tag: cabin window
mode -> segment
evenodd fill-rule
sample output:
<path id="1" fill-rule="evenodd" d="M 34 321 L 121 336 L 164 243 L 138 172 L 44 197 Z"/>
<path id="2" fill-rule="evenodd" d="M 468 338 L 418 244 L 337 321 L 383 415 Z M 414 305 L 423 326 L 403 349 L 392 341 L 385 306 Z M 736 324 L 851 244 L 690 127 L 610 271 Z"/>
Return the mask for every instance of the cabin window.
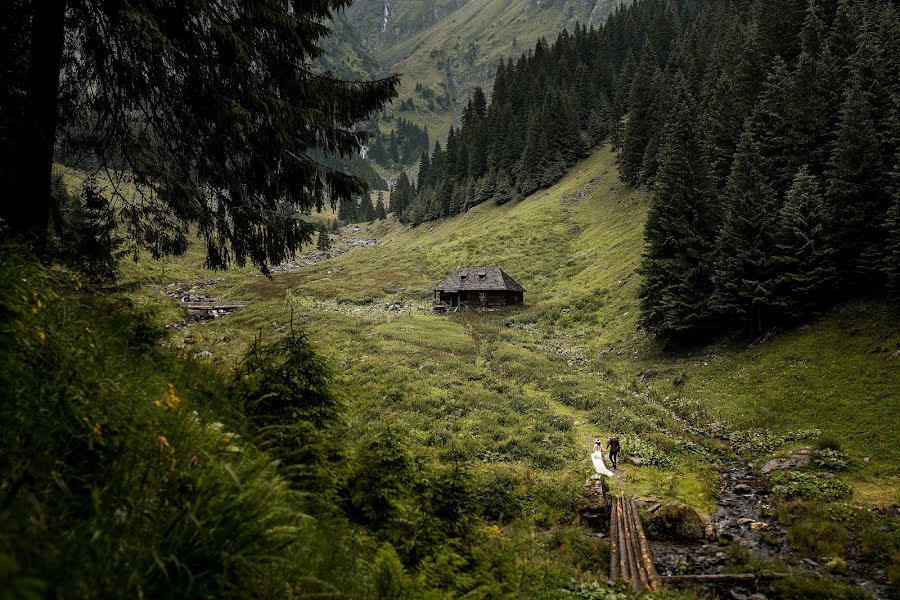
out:
<path id="1" fill-rule="evenodd" d="M 486 276 L 485 274 L 479 274 L 479 280 L 484 280 Z"/>
<path id="2" fill-rule="evenodd" d="M 460 278 L 461 280 L 465 280 L 467 276 L 465 275 L 461 275 Z"/>

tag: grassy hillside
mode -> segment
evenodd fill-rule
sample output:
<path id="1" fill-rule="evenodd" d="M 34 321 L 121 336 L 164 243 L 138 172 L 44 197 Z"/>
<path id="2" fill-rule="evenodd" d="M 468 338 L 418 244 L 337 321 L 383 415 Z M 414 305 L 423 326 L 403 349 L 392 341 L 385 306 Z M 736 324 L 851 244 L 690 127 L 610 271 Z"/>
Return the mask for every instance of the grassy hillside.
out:
<path id="1" fill-rule="evenodd" d="M 427 125 L 433 138 L 443 139 L 474 88 L 479 85 L 490 95 L 496 64 L 502 58 L 516 57 L 532 48 L 540 36 L 552 41 L 564 27 L 573 28 L 576 22 L 599 25 L 623 0 L 581 0 L 574 2 L 535 2 L 531 0 L 442 1 L 422 0 L 400 0 L 395 2 L 356 2 L 347 11 L 348 18 L 384 69 L 403 75 L 399 99 L 394 103 L 393 113 L 421 125 Z M 399 103 L 412 99 L 415 109 L 399 111 Z M 384 5 L 390 13 L 385 26 Z M 423 91 L 415 90 L 418 83 Z"/>
<path id="2" fill-rule="evenodd" d="M 229 271 L 205 293 L 251 304 L 226 318 L 173 333 L 171 343 L 189 353 L 210 350 L 214 362 L 232 364 L 255 336 L 271 338 L 299 322 L 337 371 L 337 389 L 349 409 L 340 437 L 362 441 L 384 429 L 400 432 L 422 460 L 470 464 L 478 488 L 499 499 L 487 513 L 502 524 L 554 530 L 572 521 L 581 483 L 590 472 L 589 447 L 593 437 L 619 433 L 628 456 L 641 458 L 641 467 L 626 462 L 613 486 L 630 494 L 682 500 L 709 514 L 721 483 L 713 464 L 725 456 L 760 463 L 793 446 L 811 444 L 841 448 L 835 479 L 793 482 L 800 498 L 784 519 L 798 525 L 790 546 L 818 561 L 822 531 L 839 532 L 838 553 L 852 546 L 899 578 L 897 538 L 877 533 L 896 529 L 896 521 L 874 525 L 866 508 L 900 502 L 900 454 L 892 432 L 900 420 L 900 314 L 877 299 L 841 305 L 807 326 L 749 345 L 743 340 L 725 340 L 681 354 L 669 354 L 637 327 L 637 285 L 647 196 L 618 182 L 613 152 L 603 147 L 577 166 L 559 184 L 512 205 L 481 205 L 456 218 L 409 230 L 390 220 L 343 233 L 343 237 L 378 237 L 383 243 L 267 280 L 251 270 Z M 526 306 L 497 312 L 435 316 L 428 311 L 430 285 L 459 266 L 497 263 L 526 287 Z M 198 250 L 180 259 L 130 265 L 126 279 L 147 284 L 209 280 Z M 815 498 L 821 481 L 847 482 L 853 494 L 823 508 Z M 135 301 L 157 301 L 138 292 Z"/>
<path id="3" fill-rule="evenodd" d="M 529 372 L 517 385 L 584 411 L 578 414 L 604 433 L 614 428 L 651 424 L 686 403 L 703 405 L 709 419 L 719 419 L 738 429 L 757 427 L 779 433 L 814 427 L 840 440 L 855 462 L 852 477 L 861 500 L 898 501 L 897 448 L 891 443 L 890 424 L 900 422 L 900 362 L 896 355 L 900 342 L 898 313 L 875 300 L 841 306 L 817 321 L 749 348 L 742 341 L 724 342 L 679 357 L 666 354 L 638 328 L 636 294 L 646 200 L 643 192 L 624 188 L 617 178 L 612 152 L 606 147 L 583 162 L 557 185 L 513 205 L 477 207 L 465 215 L 427 227 L 404 229 L 391 223 L 374 226 L 369 235 L 383 237 L 382 246 L 358 250 L 332 261 L 266 280 L 250 272 L 230 272 L 211 292 L 254 303 L 231 318 L 198 329 L 215 355 L 231 355 L 259 329 L 284 320 L 294 306 L 337 360 L 348 362 L 348 349 L 334 347 L 348 330 L 375 345 L 365 352 L 367 378 L 395 380 L 394 367 L 404 362 L 382 356 L 383 346 L 415 355 L 430 343 L 443 356 L 468 351 L 474 364 L 484 359 L 494 367 L 528 372 L 536 363 L 553 373 L 546 382 Z M 429 285 L 457 266 L 498 263 L 528 289 L 525 308 L 479 317 L 437 317 L 415 309 L 410 317 L 385 311 L 393 303 L 426 306 Z M 189 278 L 200 257 L 171 263 L 164 277 Z M 434 374 L 436 388 L 461 377 L 451 367 Z M 480 327 L 491 329 L 492 353 L 485 359 Z M 639 383 L 637 375 L 650 371 L 658 374 Z"/>

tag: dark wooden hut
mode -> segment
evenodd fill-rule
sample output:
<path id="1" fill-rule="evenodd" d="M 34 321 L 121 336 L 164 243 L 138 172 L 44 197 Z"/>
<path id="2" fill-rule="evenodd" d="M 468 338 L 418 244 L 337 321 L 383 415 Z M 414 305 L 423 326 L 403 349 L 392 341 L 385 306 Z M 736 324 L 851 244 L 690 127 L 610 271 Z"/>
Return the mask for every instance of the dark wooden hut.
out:
<path id="1" fill-rule="evenodd" d="M 454 311 L 464 308 L 489 308 L 520 304 L 524 302 L 524 288 L 497 266 L 463 267 L 432 287 L 434 311 Z"/>

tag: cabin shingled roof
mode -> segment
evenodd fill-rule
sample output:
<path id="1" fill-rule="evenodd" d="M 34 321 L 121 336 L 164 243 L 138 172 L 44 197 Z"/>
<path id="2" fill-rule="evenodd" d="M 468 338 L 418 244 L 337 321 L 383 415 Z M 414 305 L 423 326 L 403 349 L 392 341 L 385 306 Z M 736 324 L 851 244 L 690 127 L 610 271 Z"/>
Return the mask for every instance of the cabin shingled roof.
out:
<path id="1" fill-rule="evenodd" d="M 502 291 L 525 292 L 524 288 L 497 266 L 463 267 L 433 286 L 431 291 L 438 291 L 455 293 L 461 291 Z"/>

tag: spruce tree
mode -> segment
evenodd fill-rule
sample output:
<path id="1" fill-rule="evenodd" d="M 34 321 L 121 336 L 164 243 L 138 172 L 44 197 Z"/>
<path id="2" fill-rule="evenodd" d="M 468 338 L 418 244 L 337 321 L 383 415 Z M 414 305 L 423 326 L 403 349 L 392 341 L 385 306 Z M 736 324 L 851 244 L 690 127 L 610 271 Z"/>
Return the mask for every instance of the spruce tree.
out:
<path id="1" fill-rule="evenodd" d="M 839 282 L 846 289 L 877 285 L 883 268 L 886 212 L 890 202 L 886 192 L 888 185 L 873 114 L 872 97 L 869 84 L 857 72 L 850 85 L 841 112 L 840 122 L 828 166 L 826 198 L 829 211 L 829 232 L 835 252 Z"/>
<path id="2" fill-rule="evenodd" d="M 628 103 L 628 118 L 625 128 L 620 156 L 620 171 L 622 179 L 627 183 L 634 185 L 640 182 L 646 147 L 652 135 L 653 117 L 656 107 L 656 89 L 654 85 L 656 80 L 657 67 L 654 48 L 647 42 L 643 49 L 639 66 L 631 85 Z"/>
<path id="3" fill-rule="evenodd" d="M 774 193 L 761 166 L 763 162 L 758 144 L 749 129 L 742 136 L 724 195 L 724 219 L 717 243 L 717 260 L 713 279 L 715 286 L 712 305 L 724 317 L 743 325 L 750 336 L 755 338 L 768 328 L 774 300 L 774 271 L 773 256 L 775 227 L 779 207 Z"/>
<path id="4" fill-rule="evenodd" d="M 369 135 L 356 125 L 396 96 L 398 77 L 371 82 L 346 82 L 316 67 L 331 16 L 347 4 L 346 0 L 306 0 L 302 2 L 94 2 L 86 0 L 33 1 L 14 4 L 29 13 L 17 24 L 27 32 L 27 51 L 14 58 L 23 65 L 22 102 L 16 105 L 19 130 L 13 141 L 18 167 L 1 171 L 13 180 L 0 182 L 0 189 L 17 200 L 1 204 L 2 216 L 15 235 L 31 240 L 39 253 L 46 239 L 51 209 L 50 184 L 54 155 L 82 161 L 86 156 L 102 170 L 110 169 L 143 192 L 139 202 L 132 201 L 130 184 L 109 190 L 124 207 L 118 218 L 129 239 L 157 255 L 185 252 L 190 224 L 206 244 L 207 265 L 216 268 L 249 261 L 261 268 L 283 261 L 311 239 L 315 229 L 298 214 L 363 192 L 367 187 L 362 179 L 328 167 L 311 157 L 317 151 L 348 157 L 357 155 Z"/>
<path id="5" fill-rule="evenodd" d="M 384 201 L 384 194 L 380 189 L 377 193 L 377 199 L 374 210 L 375 219 L 382 220 L 386 218 L 387 213 Z"/>
<path id="6" fill-rule="evenodd" d="M 659 158 L 659 170 L 645 228 L 645 249 L 641 266 L 642 279 L 639 294 L 641 305 L 641 324 L 652 333 L 663 338 L 678 338 L 708 325 L 713 315 L 708 302 L 713 290 L 712 272 L 717 220 L 713 206 L 713 189 L 702 152 L 697 126 L 696 107 L 684 81 L 678 82 L 671 116 L 666 126 Z"/>
<path id="7" fill-rule="evenodd" d="M 827 214 L 819 183 L 804 166 L 797 173 L 787 193 L 785 201 L 779 213 L 775 238 L 774 257 L 776 275 L 774 289 L 773 309 L 784 319 L 789 322 L 814 314 L 815 310 L 823 304 L 823 294 L 834 282 L 832 256 L 833 252 L 826 235 Z"/>
<path id="8" fill-rule="evenodd" d="M 318 234 L 317 249 L 323 252 L 328 251 L 332 246 L 328 230 L 326 225 L 323 221 L 318 228 Z"/>

